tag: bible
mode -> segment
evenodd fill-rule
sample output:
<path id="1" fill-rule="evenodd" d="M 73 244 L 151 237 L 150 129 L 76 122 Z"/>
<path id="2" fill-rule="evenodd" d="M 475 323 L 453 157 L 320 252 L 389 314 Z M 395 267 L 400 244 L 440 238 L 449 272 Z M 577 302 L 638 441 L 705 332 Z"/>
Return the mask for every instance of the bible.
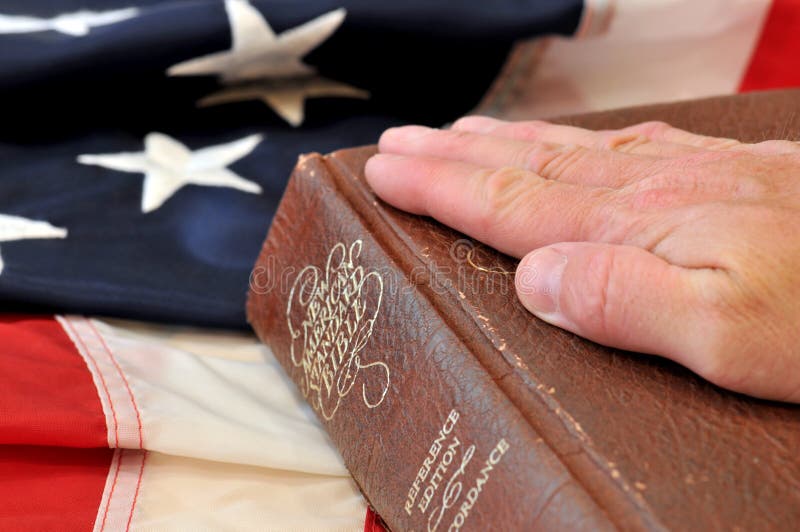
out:
<path id="1" fill-rule="evenodd" d="M 429 219 L 400 212 L 375 197 L 362 176 L 373 146 L 300 157 L 251 277 L 247 316 L 257 334 L 272 350 L 319 417 L 367 500 L 393 530 L 525 530 L 792 529 L 800 522 L 800 406 L 758 400 L 723 390 L 666 360 L 600 346 L 533 318 L 515 298 L 513 278 L 516 261 Z M 723 97 L 597 113 L 557 121 L 597 129 L 619 128 L 646 120 L 663 120 L 690 131 L 752 142 L 772 138 L 797 139 L 800 132 L 800 90 Z"/>

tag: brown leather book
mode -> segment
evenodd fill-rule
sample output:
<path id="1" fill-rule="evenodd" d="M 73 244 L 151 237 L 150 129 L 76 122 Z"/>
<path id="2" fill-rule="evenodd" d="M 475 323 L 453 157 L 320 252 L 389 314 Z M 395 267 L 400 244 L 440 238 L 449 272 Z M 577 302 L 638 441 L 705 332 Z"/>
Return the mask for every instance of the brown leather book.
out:
<path id="1" fill-rule="evenodd" d="M 363 180 L 362 169 L 373 147 L 301 156 L 251 278 L 248 316 L 258 335 L 274 352 L 321 419 L 367 499 L 393 530 L 589 530 L 616 529 L 732 530 L 797 529 L 800 524 L 800 407 L 758 400 L 722 390 L 667 360 L 602 347 L 535 319 L 517 302 L 513 288 L 515 261 L 429 219 L 402 213 L 377 199 Z M 560 120 L 594 128 L 615 128 L 646 120 L 663 120 L 697 132 L 754 141 L 770 138 L 797 138 L 800 131 L 800 92 L 776 92 L 629 109 Z"/>

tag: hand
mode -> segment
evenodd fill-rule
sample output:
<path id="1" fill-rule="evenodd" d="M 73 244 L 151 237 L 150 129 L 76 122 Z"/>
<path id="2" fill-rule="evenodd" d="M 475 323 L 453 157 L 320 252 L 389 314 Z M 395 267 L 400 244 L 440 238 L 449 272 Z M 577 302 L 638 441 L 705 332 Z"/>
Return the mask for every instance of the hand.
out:
<path id="1" fill-rule="evenodd" d="M 466 117 L 447 131 L 411 126 L 387 130 L 380 139 L 380 153 L 368 161 L 366 177 L 380 198 L 403 210 L 429 216 L 521 260 L 515 277 L 517 293 L 524 306 L 541 319 L 605 345 L 669 357 L 722 387 L 764 398 L 800 402 L 800 144 L 788 141 L 770 141 L 754 144 L 697 135 L 652 121 L 616 131 L 593 131 L 541 122 L 506 122 L 483 117 Z"/>

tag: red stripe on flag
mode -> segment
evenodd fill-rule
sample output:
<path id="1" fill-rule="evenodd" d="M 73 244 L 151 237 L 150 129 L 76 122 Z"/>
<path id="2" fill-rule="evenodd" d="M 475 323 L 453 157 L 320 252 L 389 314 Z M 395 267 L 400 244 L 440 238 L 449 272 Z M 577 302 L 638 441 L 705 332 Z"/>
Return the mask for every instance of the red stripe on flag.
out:
<path id="1" fill-rule="evenodd" d="M 773 0 L 765 21 L 760 37 L 739 88 L 739 92 L 775 88 L 796 87 L 800 86 L 800 0 Z"/>
<path id="2" fill-rule="evenodd" d="M 385 526 L 385 525 L 380 517 L 371 507 L 368 506 L 365 521 L 364 532 L 387 532 L 389 528 Z"/>
<path id="3" fill-rule="evenodd" d="M 15 444 L 76 447 L 109 447 L 105 418 L 95 385 L 86 364 L 59 323 L 52 318 L 3 316 L 0 320 L 0 374 L 2 378 L 0 389 L 0 444 Z"/>
<path id="4" fill-rule="evenodd" d="M 0 449 L 0 529 L 20 532 L 50 530 L 87 532 L 92 530 L 101 500 L 114 451 L 108 448 L 84 449 L 32 446 L 18 446 L 2 445 Z"/>

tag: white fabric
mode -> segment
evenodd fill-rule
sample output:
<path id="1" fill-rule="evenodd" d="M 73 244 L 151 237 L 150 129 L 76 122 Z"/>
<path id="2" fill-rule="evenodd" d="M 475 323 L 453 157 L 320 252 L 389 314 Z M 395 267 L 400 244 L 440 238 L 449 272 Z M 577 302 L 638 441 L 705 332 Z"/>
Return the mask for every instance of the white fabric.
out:
<path id="1" fill-rule="evenodd" d="M 188 329 L 152 325 L 141 327 L 133 322 L 105 322 L 92 320 L 95 329 L 104 339 L 135 398 L 141 420 L 145 449 L 180 456 L 328 475 L 347 476 L 346 469 L 314 415 L 269 350 L 250 334 L 227 332 L 201 332 L 197 337 Z M 133 417 L 123 418 L 126 409 L 117 409 L 118 423 L 136 426 L 138 420 Z M 66 318 L 72 323 L 81 322 L 81 318 Z M 93 341 L 90 333 L 84 342 Z M 85 330 L 78 325 L 73 331 Z"/>
<path id="2" fill-rule="evenodd" d="M 65 228 L 56 227 L 44 221 L 31 220 L 23 217 L 0 214 L 0 242 L 31 239 L 39 239 L 66 238 L 68 232 Z M 4 263 L 0 254 L 0 274 L 2 274 Z"/>
<path id="3" fill-rule="evenodd" d="M 60 14 L 52 18 L 44 18 L 21 15 L 8 15 L 0 14 L 0 34 L 37 32 L 50 30 L 60 32 L 75 37 L 81 37 L 86 35 L 95 27 L 114 24 L 136 16 L 140 13 L 136 7 L 99 12 L 86 10 Z"/>
<path id="4" fill-rule="evenodd" d="M 259 194 L 262 190 L 260 185 L 239 176 L 226 167 L 249 154 L 262 140 L 262 135 L 253 135 L 227 143 L 203 148 L 193 151 L 172 137 L 161 133 L 151 132 L 144 139 L 145 152 L 106 154 L 85 154 L 78 156 L 77 161 L 82 164 L 99 166 L 125 172 L 141 173 L 145 175 L 141 204 L 142 212 L 147 213 L 157 209 L 182 187 L 189 184 L 232 188 L 245 192 Z"/>
<path id="5" fill-rule="evenodd" d="M 610 16 L 607 30 L 599 35 L 589 34 L 582 38 L 549 37 L 532 46 L 524 63 L 535 64 L 531 72 L 513 77 L 514 87 L 505 89 L 519 100 L 505 108 L 504 115 L 512 117 L 546 117 L 651 103 L 703 97 L 736 92 L 757 41 L 770 4 L 768 0 L 617 0 L 608 8 L 605 2 L 588 2 L 586 6 L 600 10 L 599 18 Z"/>
<path id="6" fill-rule="evenodd" d="M 188 60 L 168 68 L 168 75 L 202 75 L 217 74 L 225 82 L 251 81 L 267 78 L 288 78 L 312 74 L 314 70 L 302 62 L 302 57 L 321 44 L 340 26 L 347 13 L 342 8 L 329 12 L 277 36 L 259 11 L 245 0 L 226 0 L 225 5 L 231 27 L 232 45 L 230 50 Z"/>
<path id="7" fill-rule="evenodd" d="M 184 531 L 214 530 L 247 531 L 322 531 L 363 532 L 366 512 L 365 502 L 349 478 L 222 463 L 178 457 L 149 452 L 130 530 L 161 532 L 169 530 Z"/>
<path id="8" fill-rule="evenodd" d="M 83 355 L 94 378 L 100 397 L 110 403 L 104 410 L 112 441 L 111 427 L 115 425 L 120 444 L 138 448 L 138 433 L 146 452 L 125 449 L 121 479 L 127 491 L 115 494 L 113 464 L 97 520 L 119 523 L 131 518 L 131 530 L 188 530 L 211 529 L 252 530 L 363 530 L 366 504 L 344 466 L 342 460 L 305 401 L 285 375 L 275 357 L 252 334 L 203 330 L 118 320 L 88 320 L 77 316 L 58 320 Z M 116 388 L 114 394 L 103 391 L 104 384 Z"/>
<path id="9" fill-rule="evenodd" d="M 140 450 L 117 449 L 114 454 L 94 525 L 93 532 L 117 531 L 129 530 L 132 522 L 141 489 L 141 482 L 148 453 Z"/>
<path id="10" fill-rule="evenodd" d="M 100 334 L 96 326 L 90 320 L 79 318 L 66 319 L 59 317 L 58 320 L 64 330 L 70 338 L 92 374 L 93 379 L 106 420 L 107 440 L 110 448 L 143 449 L 143 428 L 138 403 L 129 384 L 129 380 L 118 363 L 119 355 L 110 350 L 106 341 Z"/>
<path id="11" fill-rule="evenodd" d="M 304 121 L 304 103 L 307 98 L 324 97 L 368 98 L 369 94 L 363 90 L 316 75 L 315 69 L 302 62 L 302 58 L 325 41 L 339 28 L 346 15 L 345 9 L 341 8 L 328 12 L 305 23 L 276 35 L 258 9 L 244 0 L 225 0 L 225 6 L 231 29 L 232 46 L 230 50 L 187 60 L 170 67 L 166 74 L 173 76 L 217 75 L 223 83 L 231 86 L 202 98 L 198 103 L 202 105 L 213 105 L 250 100 L 262 100 L 292 126 L 299 126 Z"/>
<path id="12" fill-rule="evenodd" d="M 288 123 L 295 127 L 299 126 L 303 123 L 305 115 L 305 99 L 319 97 L 340 97 L 366 99 L 370 96 L 368 92 L 337 81 L 327 79 L 320 76 L 310 76 L 290 80 L 272 81 L 228 87 L 211 94 L 199 100 L 198 105 L 207 106 L 250 100 L 261 100 L 269 106 Z"/>
<path id="13" fill-rule="evenodd" d="M 56 227 L 46 222 L 28 219 L 23 217 L 0 214 L 0 242 L 7 241 L 30 239 L 47 238 L 65 238 L 67 235 L 67 230 L 62 228 Z"/>

